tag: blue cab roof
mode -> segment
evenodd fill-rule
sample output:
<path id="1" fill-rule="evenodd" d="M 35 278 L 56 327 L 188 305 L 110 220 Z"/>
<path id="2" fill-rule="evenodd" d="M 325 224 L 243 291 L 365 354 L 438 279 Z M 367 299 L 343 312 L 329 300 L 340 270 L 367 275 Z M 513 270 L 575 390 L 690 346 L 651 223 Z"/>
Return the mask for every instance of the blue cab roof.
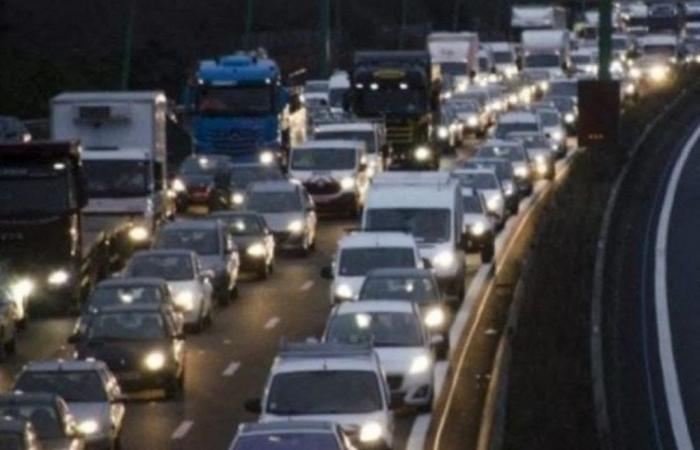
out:
<path id="1" fill-rule="evenodd" d="M 218 60 L 204 60 L 200 62 L 197 74 L 200 83 L 207 84 L 229 84 L 233 85 L 238 84 L 252 84 L 265 83 L 270 84 L 278 82 L 280 75 L 279 69 L 277 65 L 273 60 L 246 55 L 238 54 L 221 56 Z"/>

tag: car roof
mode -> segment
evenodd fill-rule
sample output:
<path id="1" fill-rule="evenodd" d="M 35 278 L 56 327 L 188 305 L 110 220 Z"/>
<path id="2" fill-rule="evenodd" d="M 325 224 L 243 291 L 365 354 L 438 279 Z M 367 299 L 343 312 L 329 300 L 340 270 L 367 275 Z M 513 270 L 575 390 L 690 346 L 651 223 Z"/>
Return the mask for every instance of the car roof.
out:
<path id="1" fill-rule="evenodd" d="M 511 112 L 503 114 L 498 118 L 498 123 L 507 123 L 530 122 L 537 122 L 537 118 L 535 113 L 527 111 L 519 111 L 517 112 Z"/>
<path id="2" fill-rule="evenodd" d="M 183 249 L 150 249 L 136 252 L 131 258 L 151 256 L 187 256 L 192 257 L 196 255 L 195 251 Z"/>
<path id="3" fill-rule="evenodd" d="M 220 218 L 228 218 L 246 216 L 254 217 L 259 218 L 264 218 L 261 214 L 255 211 L 245 210 L 221 210 L 219 211 L 215 211 L 210 214 L 211 217 Z"/>
<path id="4" fill-rule="evenodd" d="M 432 270 L 428 269 L 412 268 L 381 268 L 375 269 L 367 273 L 367 278 L 374 277 L 394 277 L 392 276 L 401 277 L 403 276 L 408 277 L 427 277 L 432 278 L 433 274 Z"/>
<path id="5" fill-rule="evenodd" d="M 23 372 L 53 372 L 68 371 L 72 372 L 81 371 L 92 371 L 105 370 L 107 367 L 105 363 L 101 361 L 93 359 L 71 359 L 67 360 L 61 359 L 53 359 L 55 360 L 32 361 L 28 362 L 23 368 Z"/>
<path id="6" fill-rule="evenodd" d="M 332 343 L 291 344 L 283 343 L 279 353 L 274 362 L 273 373 L 286 372 L 297 372 L 339 370 L 366 371 L 378 373 L 380 369 L 378 357 L 370 345 L 352 345 Z"/>
<path id="7" fill-rule="evenodd" d="M 321 124 L 317 126 L 315 132 L 318 133 L 330 132 L 361 131 L 370 132 L 374 130 L 375 124 L 368 122 L 361 122 L 356 122 L 330 123 L 325 124 Z"/>
<path id="8" fill-rule="evenodd" d="M 512 147 L 521 148 L 523 147 L 521 142 L 511 140 L 495 139 L 490 139 L 480 144 L 479 148 L 484 147 Z"/>
<path id="9" fill-rule="evenodd" d="M 244 423 L 239 426 L 239 435 L 255 435 L 273 433 L 334 433 L 336 429 L 335 424 L 331 422 L 315 421 L 282 421 L 284 422 L 254 423 Z"/>
<path id="10" fill-rule="evenodd" d="M 267 181 L 262 181 L 251 183 L 248 188 L 249 191 L 262 192 L 294 192 L 298 189 L 298 185 L 291 182 L 287 180 L 269 180 Z"/>
<path id="11" fill-rule="evenodd" d="M 416 248 L 416 243 L 412 235 L 407 233 L 390 231 L 386 232 L 364 231 L 363 232 L 353 233 L 343 236 L 338 243 L 338 249 L 377 247 L 407 247 Z"/>
<path id="12" fill-rule="evenodd" d="M 161 278 L 149 277 L 119 277 L 117 278 L 110 278 L 99 282 L 96 288 L 109 287 L 127 287 L 142 286 L 167 287 L 167 282 Z"/>
<path id="13" fill-rule="evenodd" d="M 387 185 L 377 188 L 373 185 L 369 191 L 365 205 L 365 209 L 379 208 L 394 209 L 402 208 L 421 209 L 441 209 L 446 208 L 451 210 L 454 206 L 454 187 L 446 189 L 428 185 L 421 186 L 417 185 L 403 186 L 405 185 Z"/>
<path id="14" fill-rule="evenodd" d="M 453 169 L 452 174 L 480 174 L 491 175 L 497 178 L 497 176 L 494 170 L 489 168 L 462 168 L 458 167 L 458 168 Z"/>
<path id="15" fill-rule="evenodd" d="M 335 314 L 340 315 L 346 314 L 369 313 L 378 313 L 382 312 L 393 313 L 415 313 L 415 305 L 411 302 L 401 302 L 386 300 L 366 300 L 368 301 L 354 302 L 344 302 L 338 305 L 335 310 Z"/>
<path id="16" fill-rule="evenodd" d="M 217 230 L 221 223 L 218 220 L 210 218 L 203 218 L 201 219 L 184 219 L 164 224 L 161 230 Z"/>
<path id="17" fill-rule="evenodd" d="M 130 313 L 128 312 L 136 313 L 141 312 L 146 313 L 155 312 L 159 313 L 163 311 L 163 306 L 159 304 L 153 304 L 146 303 L 142 304 L 124 304 L 103 306 L 97 307 L 93 309 L 93 314 L 110 313 Z"/>
<path id="18" fill-rule="evenodd" d="M 292 151 L 296 150 L 313 149 L 321 149 L 338 148 L 343 149 L 348 148 L 352 148 L 356 150 L 360 150 L 364 147 L 364 143 L 360 140 L 338 139 L 327 140 L 322 139 L 318 140 L 309 140 L 293 148 Z"/>

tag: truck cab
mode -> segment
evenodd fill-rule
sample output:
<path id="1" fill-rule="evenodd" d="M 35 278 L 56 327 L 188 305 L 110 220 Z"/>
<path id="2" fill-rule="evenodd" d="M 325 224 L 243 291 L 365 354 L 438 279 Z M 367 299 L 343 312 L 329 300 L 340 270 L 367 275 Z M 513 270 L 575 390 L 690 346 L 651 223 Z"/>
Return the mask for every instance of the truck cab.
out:
<path id="1" fill-rule="evenodd" d="M 304 141 L 306 132 L 306 118 L 300 96 L 291 97 L 290 92 L 281 85 L 281 74 L 276 62 L 261 55 L 240 53 L 221 57 L 216 60 L 205 60 L 200 62 L 195 74 L 185 92 L 185 108 L 191 126 L 196 152 L 201 154 L 222 153 L 231 157 L 234 162 L 284 163 L 285 154 L 283 150 Z"/>
<path id="2" fill-rule="evenodd" d="M 166 97 L 161 91 L 146 92 L 107 92 L 63 93 L 54 98 L 51 103 L 51 134 L 53 139 L 80 139 L 83 151 L 82 156 L 87 183 L 86 227 L 95 234 L 107 230 L 117 235 L 116 245 L 127 254 L 134 250 L 148 246 L 160 222 L 173 213 L 173 207 L 166 194 L 166 120 L 167 110 Z"/>

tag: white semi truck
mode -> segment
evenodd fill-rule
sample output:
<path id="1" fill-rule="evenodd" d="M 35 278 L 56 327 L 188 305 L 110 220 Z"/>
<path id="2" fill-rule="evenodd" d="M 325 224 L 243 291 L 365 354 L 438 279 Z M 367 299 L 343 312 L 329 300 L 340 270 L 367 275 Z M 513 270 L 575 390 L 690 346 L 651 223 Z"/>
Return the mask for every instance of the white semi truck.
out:
<path id="1" fill-rule="evenodd" d="M 523 73 L 527 75 L 535 75 L 536 79 L 542 74 L 546 75 L 546 79 L 551 79 L 564 76 L 569 64 L 570 51 L 569 32 L 565 29 L 557 29 L 555 30 L 527 30 L 522 33 L 522 51 Z"/>
<path id="2" fill-rule="evenodd" d="M 428 50 L 431 56 L 432 63 L 440 66 L 440 70 L 443 80 L 448 79 L 456 80 L 475 76 L 479 70 L 478 62 L 479 42 L 479 38 L 477 33 L 467 32 L 435 32 L 428 35 L 427 44 Z"/>

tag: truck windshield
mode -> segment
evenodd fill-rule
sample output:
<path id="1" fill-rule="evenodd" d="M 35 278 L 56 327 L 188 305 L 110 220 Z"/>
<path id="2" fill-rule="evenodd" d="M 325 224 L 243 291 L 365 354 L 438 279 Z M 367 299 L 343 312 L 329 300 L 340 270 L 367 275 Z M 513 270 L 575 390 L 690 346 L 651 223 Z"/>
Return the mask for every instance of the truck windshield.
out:
<path id="1" fill-rule="evenodd" d="M 384 113 L 391 114 L 406 114 L 411 115 L 425 112 L 427 106 L 426 95 L 424 91 L 413 89 L 409 90 L 391 89 L 374 90 L 369 90 L 361 93 L 360 98 L 360 108 L 365 114 L 376 115 L 378 116 Z"/>
<path id="2" fill-rule="evenodd" d="M 369 231 L 376 230 L 406 230 L 415 237 L 418 242 L 432 243 L 449 241 L 451 230 L 450 210 L 433 208 L 374 208 L 367 211 L 365 230 Z"/>
<path id="3" fill-rule="evenodd" d="M 468 67 L 466 63 L 460 62 L 445 62 L 440 64 L 440 68 L 442 75 L 451 76 L 464 76 L 468 75 Z"/>
<path id="4" fill-rule="evenodd" d="M 671 45 L 646 45 L 643 49 L 644 55 L 649 56 L 647 55 L 672 57 L 676 55 L 676 47 Z"/>
<path id="5" fill-rule="evenodd" d="M 525 56 L 525 67 L 538 68 L 549 68 L 560 67 L 561 61 L 558 55 L 554 54 L 533 54 Z"/>
<path id="6" fill-rule="evenodd" d="M 148 173 L 149 165 L 147 161 L 109 160 L 92 160 L 84 162 L 87 181 L 88 197 L 93 198 L 112 198 L 139 197 L 147 195 L 150 177 Z"/>
<path id="7" fill-rule="evenodd" d="M 38 212 L 49 214 L 53 214 L 65 212 L 69 209 L 69 194 L 70 184 L 66 166 L 60 163 L 54 165 L 20 166 L 15 167 L 9 166 L 0 167 L 0 215 L 8 215 Z"/>
<path id="8" fill-rule="evenodd" d="M 576 97 L 578 94 L 578 86 L 576 82 L 570 82 L 557 82 L 551 83 L 548 92 L 548 96 L 555 96 Z"/>
<path id="9" fill-rule="evenodd" d="M 235 87 L 227 86 L 225 87 L 203 87 L 199 92 L 197 106 L 197 111 L 201 114 L 207 116 L 235 116 L 266 115 L 274 112 L 273 103 L 273 88 L 270 86 L 257 86 Z"/>
<path id="10" fill-rule="evenodd" d="M 514 62 L 513 54 L 510 52 L 494 52 L 493 55 L 495 62 L 499 64 L 511 63 Z"/>
<path id="11" fill-rule="evenodd" d="M 356 166 L 356 150 L 351 148 L 331 148 L 323 149 L 320 148 L 316 149 L 295 149 L 292 153 L 291 170 L 314 171 L 347 170 L 354 170 Z"/>

